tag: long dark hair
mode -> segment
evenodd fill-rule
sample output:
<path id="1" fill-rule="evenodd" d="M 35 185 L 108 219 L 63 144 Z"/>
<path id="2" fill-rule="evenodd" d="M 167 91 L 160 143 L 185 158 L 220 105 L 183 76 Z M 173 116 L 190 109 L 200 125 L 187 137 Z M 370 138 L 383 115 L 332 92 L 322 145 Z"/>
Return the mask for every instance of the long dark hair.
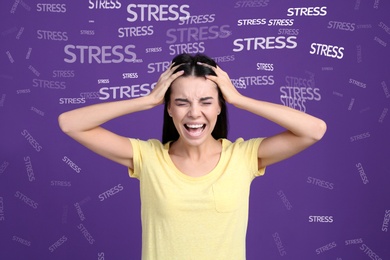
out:
<path id="1" fill-rule="evenodd" d="M 183 70 L 184 74 L 180 77 L 192 76 L 203 77 L 207 75 L 212 75 L 216 76 L 215 72 L 210 68 L 206 66 L 200 65 L 197 63 L 199 62 L 210 65 L 216 67 L 217 65 L 215 61 L 209 57 L 205 55 L 201 54 L 197 54 L 193 56 L 186 54 L 181 54 L 177 56 L 172 60 L 172 64 L 182 64 L 175 71 L 175 72 Z M 168 88 L 164 98 L 165 103 L 164 106 L 163 132 L 162 137 L 162 143 L 166 143 L 170 141 L 174 141 L 179 138 L 179 134 L 174 124 L 172 119 L 168 113 L 168 108 L 170 101 L 171 92 L 171 88 Z M 228 126 L 227 109 L 225 101 L 219 87 L 217 87 L 218 93 L 219 102 L 221 109 L 221 111 L 217 118 L 216 124 L 212 132 L 213 138 L 218 139 L 223 138 L 227 138 L 228 132 Z"/>

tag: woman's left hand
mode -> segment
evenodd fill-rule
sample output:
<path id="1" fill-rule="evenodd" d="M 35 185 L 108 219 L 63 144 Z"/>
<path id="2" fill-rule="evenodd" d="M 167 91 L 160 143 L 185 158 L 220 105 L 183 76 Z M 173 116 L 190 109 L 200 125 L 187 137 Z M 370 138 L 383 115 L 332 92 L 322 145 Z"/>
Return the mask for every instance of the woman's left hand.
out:
<path id="1" fill-rule="evenodd" d="M 206 75 L 206 78 L 214 82 L 220 89 L 226 102 L 230 103 L 234 103 L 235 100 L 241 96 L 241 95 L 238 91 L 234 86 L 230 78 L 227 73 L 218 66 L 214 67 L 210 65 L 202 63 L 198 63 L 201 65 L 206 66 L 210 68 L 215 72 L 217 76 L 210 75 Z"/>

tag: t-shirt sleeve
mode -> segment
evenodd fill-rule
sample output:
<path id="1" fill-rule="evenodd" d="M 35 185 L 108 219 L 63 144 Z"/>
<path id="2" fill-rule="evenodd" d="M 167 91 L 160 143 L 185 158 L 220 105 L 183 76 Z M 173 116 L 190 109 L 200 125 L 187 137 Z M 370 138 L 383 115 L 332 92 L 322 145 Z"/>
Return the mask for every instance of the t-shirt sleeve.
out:
<path id="1" fill-rule="evenodd" d="M 264 139 L 265 138 L 254 138 L 256 139 L 251 139 L 248 141 L 252 142 L 252 151 L 251 155 L 256 159 L 254 159 L 255 161 L 256 169 L 254 172 L 254 177 L 256 177 L 261 176 L 265 174 L 265 171 L 266 167 L 260 168 L 259 170 L 258 165 L 258 150 L 261 143 Z"/>
<path id="2" fill-rule="evenodd" d="M 132 146 L 133 152 L 133 169 L 128 168 L 128 172 L 130 177 L 140 179 L 142 178 L 142 173 L 147 170 L 148 166 L 146 165 L 151 163 L 150 162 L 162 156 L 163 146 L 159 140 L 155 139 L 144 140 L 129 138 Z"/>
<path id="3" fill-rule="evenodd" d="M 240 144 L 240 149 L 245 157 L 245 158 L 242 159 L 245 160 L 249 167 L 250 172 L 253 178 L 264 175 L 265 173 L 265 167 L 260 169 L 258 167 L 258 150 L 261 143 L 264 139 L 265 138 L 257 138 L 249 139 L 245 141 L 241 138 L 240 138 L 235 141 Z"/>
<path id="4" fill-rule="evenodd" d="M 131 142 L 133 153 L 133 169 L 129 168 L 128 167 L 128 172 L 130 177 L 139 179 L 141 170 L 142 161 L 142 157 L 140 140 L 131 138 L 129 138 L 130 143 Z"/>

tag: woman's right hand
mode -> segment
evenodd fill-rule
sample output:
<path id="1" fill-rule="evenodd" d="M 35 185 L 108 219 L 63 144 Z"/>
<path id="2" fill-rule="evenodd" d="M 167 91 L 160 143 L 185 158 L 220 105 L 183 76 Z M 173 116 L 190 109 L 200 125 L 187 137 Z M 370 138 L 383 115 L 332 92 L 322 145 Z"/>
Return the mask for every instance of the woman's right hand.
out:
<path id="1" fill-rule="evenodd" d="M 174 65 L 176 64 L 171 64 L 171 65 L 166 71 L 161 74 L 155 86 L 150 95 L 154 100 L 156 105 L 161 105 L 164 101 L 164 97 L 167 90 L 175 79 L 182 75 L 185 72 L 182 70 L 175 73 L 173 72 L 182 64 Z"/>

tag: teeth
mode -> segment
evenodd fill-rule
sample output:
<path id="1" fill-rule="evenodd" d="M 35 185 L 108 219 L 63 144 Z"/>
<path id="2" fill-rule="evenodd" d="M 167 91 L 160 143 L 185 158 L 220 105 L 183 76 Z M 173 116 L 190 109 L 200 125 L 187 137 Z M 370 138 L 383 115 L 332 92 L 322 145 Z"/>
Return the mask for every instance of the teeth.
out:
<path id="1" fill-rule="evenodd" d="M 195 124 L 191 125 L 187 124 L 185 125 L 189 128 L 199 128 L 203 127 L 203 124 Z"/>

